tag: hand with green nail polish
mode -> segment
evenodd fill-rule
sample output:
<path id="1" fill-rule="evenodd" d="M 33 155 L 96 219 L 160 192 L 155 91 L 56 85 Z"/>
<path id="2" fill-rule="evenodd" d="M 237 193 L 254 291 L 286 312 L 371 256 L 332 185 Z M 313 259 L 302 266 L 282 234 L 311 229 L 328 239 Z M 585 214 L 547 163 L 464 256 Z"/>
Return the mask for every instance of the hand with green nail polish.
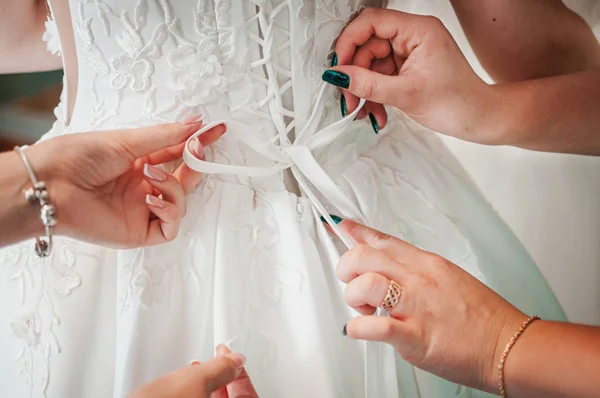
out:
<path id="1" fill-rule="evenodd" d="M 597 127 L 600 123 L 600 69 L 600 45 L 585 22 L 575 18 L 567 8 L 549 2 L 521 2 L 540 9 L 540 15 L 549 15 L 569 26 L 577 25 L 571 39 L 575 41 L 571 53 L 585 47 L 587 52 L 573 61 L 576 67 L 554 75 L 545 74 L 489 86 L 473 70 L 450 34 L 441 21 L 431 16 L 414 15 L 388 9 L 367 8 L 345 28 L 336 41 L 337 64 L 323 74 L 323 80 L 343 89 L 347 111 L 352 113 L 361 97 L 368 100 L 359 118 L 368 116 L 375 132 L 384 126 L 387 114 L 382 104 L 390 105 L 399 109 L 421 125 L 438 132 L 464 140 L 487 145 L 511 145 L 533 150 L 594 155 L 600 155 Z M 503 35 L 516 36 L 506 32 L 493 34 L 494 40 Z M 487 7 L 478 4 L 488 12 L 495 7 L 503 7 L 499 4 Z M 560 53 L 565 52 L 565 44 L 561 37 Z M 501 48 L 497 50 L 513 53 L 515 49 Z M 507 57 L 496 54 L 495 59 Z M 486 48 L 487 54 L 494 51 Z M 503 25 L 505 30 L 512 26 Z"/>
<path id="2" fill-rule="evenodd" d="M 335 51 L 338 64 L 323 73 L 323 80 L 343 90 L 348 111 L 352 111 L 359 98 L 368 100 L 365 113 L 376 134 L 387 119 L 382 104 L 391 105 L 402 110 L 419 123 L 436 131 L 482 143 L 491 143 L 491 138 L 484 135 L 480 128 L 482 118 L 491 111 L 494 98 L 491 88 L 477 76 L 444 26 L 435 18 L 408 14 L 391 10 L 369 8 L 364 10 L 353 22 L 348 25 L 337 40 Z"/>

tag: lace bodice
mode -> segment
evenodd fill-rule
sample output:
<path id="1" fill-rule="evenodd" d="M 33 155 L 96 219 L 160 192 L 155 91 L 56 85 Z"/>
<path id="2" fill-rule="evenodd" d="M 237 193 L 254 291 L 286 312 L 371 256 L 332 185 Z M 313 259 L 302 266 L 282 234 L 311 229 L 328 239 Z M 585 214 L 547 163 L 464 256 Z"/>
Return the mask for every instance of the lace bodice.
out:
<path id="1" fill-rule="evenodd" d="M 380 2 L 340 1 L 249 0 L 236 2 L 229 0 L 204 0 L 179 2 L 139 0 L 116 1 L 98 0 L 69 0 L 76 54 L 77 68 L 66 66 L 66 73 L 76 69 L 78 85 L 74 98 L 68 99 L 73 110 L 68 129 L 79 131 L 135 127 L 162 122 L 172 122 L 194 114 L 201 114 L 207 122 L 226 121 L 230 132 L 216 146 L 210 157 L 214 164 L 234 165 L 230 168 L 201 165 L 187 153 L 186 162 L 196 170 L 247 183 L 255 186 L 266 179 L 271 186 L 285 187 L 285 175 L 294 174 L 289 190 L 298 192 L 299 187 L 311 199 L 321 214 L 328 218 L 328 213 L 317 198 L 322 196 L 346 215 L 362 220 L 360 212 L 345 196 L 315 159 L 324 152 L 329 160 L 332 147 L 344 148 L 355 141 L 356 135 L 346 134 L 345 141 L 338 138 L 354 128 L 350 125 L 358 110 L 339 121 L 340 115 L 333 112 L 337 90 L 322 83 L 320 76 L 330 61 L 333 42 L 350 16 L 363 4 Z M 318 189 L 314 194 L 309 190 L 312 184 Z"/>
<path id="2" fill-rule="evenodd" d="M 67 90 L 71 95 L 57 114 L 59 121 L 50 136 L 69 130 L 75 132 L 134 127 L 179 120 L 190 115 L 201 114 L 208 123 L 217 120 L 235 120 L 244 132 L 236 135 L 228 134 L 215 145 L 210 158 L 218 163 L 259 166 L 272 166 L 278 161 L 256 153 L 238 142 L 240 134 L 250 134 L 256 142 L 287 144 L 311 121 L 313 130 L 333 123 L 340 118 L 336 97 L 338 91 L 330 87 L 325 91 L 317 109 L 315 102 L 322 86 L 321 75 L 330 62 L 332 45 L 348 18 L 362 6 L 384 3 L 380 1 L 337 0 L 181 0 L 176 2 L 167 0 L 69 0 L 70 16 L 76 56 L 76 66 L 65 64 L 68 81 L 78 85 Z M 323 158 L 331 158 L 330 154 L 354 140 L 350 134 L 326 150 L 320 148 L 312 154 L 328 153 Z M 50 3 L 52 13 L 64 13 L 69 10 L 56 7 L 61 0 Z M 282 183 L 284 173 L 270 182 Z M 289 186 L 290 190 L 298 192 L 296 186 Z M 67 109 L 72 109 L 72 116 L 67 116 Z M 57 29 L 63 38 L 69 36 Z"/>
<path id="3" fill-rule="evenodd" d="M 177 120 L 188 115 L 199 113 L 212 120 L 232 117 L 255 126 L 267 136 L 302 126 L 311 112 L 315 94 L 320 86 L 320 76 L 327 63 L 333 41 L 352 12 L 359 7 L 359 0 L 180 0 L 176 1 L 162 0 L 69 0 L 77 58 L 78 82 L 76 98 L 70 98 L 74 105 L 71 127 L 79 131 L 111 128 Z"/>

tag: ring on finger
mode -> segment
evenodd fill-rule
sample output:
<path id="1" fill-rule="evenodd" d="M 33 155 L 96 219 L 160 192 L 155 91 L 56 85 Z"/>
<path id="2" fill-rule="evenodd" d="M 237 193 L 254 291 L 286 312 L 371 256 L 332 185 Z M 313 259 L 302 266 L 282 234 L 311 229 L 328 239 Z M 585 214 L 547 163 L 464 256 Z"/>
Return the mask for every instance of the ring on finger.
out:
<path id="1" fill-rule="evenodd" d="M 391 312 L 397 305 L 399 301 L 402 294 L 403 289 L 401 285 L 396 282 L 391 280 L 385 297 L 382 302 L 380 306 L 382 308 L 387 312 Z"/>

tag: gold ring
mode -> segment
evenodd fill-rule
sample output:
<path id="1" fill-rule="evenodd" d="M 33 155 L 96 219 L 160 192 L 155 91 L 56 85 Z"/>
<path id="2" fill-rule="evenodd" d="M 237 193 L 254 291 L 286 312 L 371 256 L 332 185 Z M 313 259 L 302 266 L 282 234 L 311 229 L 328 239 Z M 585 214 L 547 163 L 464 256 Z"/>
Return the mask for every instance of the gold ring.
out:
<path id="1" fill-rule="evenodd" d="M 381 306 L 385 311 L 390 312 L 395 308 L 399 301 L 402 293 L 402 287 L 395 281 L 391 280 L 385 297 L 381 305 Z"/>

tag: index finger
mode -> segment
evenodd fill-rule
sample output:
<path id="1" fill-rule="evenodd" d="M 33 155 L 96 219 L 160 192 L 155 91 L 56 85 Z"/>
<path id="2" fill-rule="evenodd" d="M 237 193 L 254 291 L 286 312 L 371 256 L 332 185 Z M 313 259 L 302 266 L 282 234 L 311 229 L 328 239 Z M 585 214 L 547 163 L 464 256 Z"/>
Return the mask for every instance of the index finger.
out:
<path id="1" fill-rule="evenodd" d="M 347 219 L 339 223 L 339 227 L 356 242 L 365 244 L 375 249 L 380 250 L 392 259 L 400 262 L 407 263 L 416 258 L 422 251 L 416 247 L 400 239 Z"/>
<path id="2" fill-rule="evenodd" d="M 242 369 L 240 374 L 234 381 L 227 385 L 226 390 L 228 398 L 258 398 L 258 395 L 250 379 L 248 374 L 245 369 Z M 232 353 L 227 346 L 222 344 L 217 347 L 217 351 L 218 355 L 224 355 Z"/>
<path id="3" fill-rule="evenodd" d="M 228 398 L 258 398 L 258 395 L 245 369 L 242 369 L 240 375 L 232 382 L 227 386 Z"/>
<path id="4" fill-rule="evenodd" d="M 190 150 L 198 159 L 205 160 L 204 148 L 212 144 L 220 138 L 226 132 L 226 125 L 221 124 L 214 127 L 190 142 Z M 192 170 L 184 161 L 175 172 L 175 176 L 180 182 L 187 196 L 189 194 L 198 186 L 202 178 L 202 173 Z"/>
<path id="5" fill-rule="evenodd" d="M 191 124 L 171 123 L 119 131 L 116 133 L 116 139 L 132 156 L 133 160 L 167 148 L 175 146 L 184 142 L 202 126 L 202 120 Z"/>
<path id="6" fill-rule="evenodd" d="M 185 145 L 185 141 L 172 146 L 159 150 L 148 155 L 148 163 L 155 165 L 178 159 L 183 156 L 183 152 Z M 220 124 L 198 137 L 199 142 L 203 148 L 213 144 L 216 141 L 225 133 L 227 127 L 223 124 Z M 198 129 L 202 127 L 202 121 L 199 121 L 197 127 Z M 189 134 L 186 139 L 189 137 Z"/>
<path id="7" fill-rule="evenodd" d="M 373 36 L 383 39 L 390 40 L 394 49 L 399 55 L 406 56 L 421 42 L 421 34 L 424 30 L 418 28 L 418 23 L 423 21 L 429 17 L 415 15 L 401 12 L 396 10 L 373 8 L 366 8 L 344 29 L 336 41 L 335 52 L 338 58 L 338 65 L 345 65 L 351 64 L 357 48 L 364 44 Z"/>

